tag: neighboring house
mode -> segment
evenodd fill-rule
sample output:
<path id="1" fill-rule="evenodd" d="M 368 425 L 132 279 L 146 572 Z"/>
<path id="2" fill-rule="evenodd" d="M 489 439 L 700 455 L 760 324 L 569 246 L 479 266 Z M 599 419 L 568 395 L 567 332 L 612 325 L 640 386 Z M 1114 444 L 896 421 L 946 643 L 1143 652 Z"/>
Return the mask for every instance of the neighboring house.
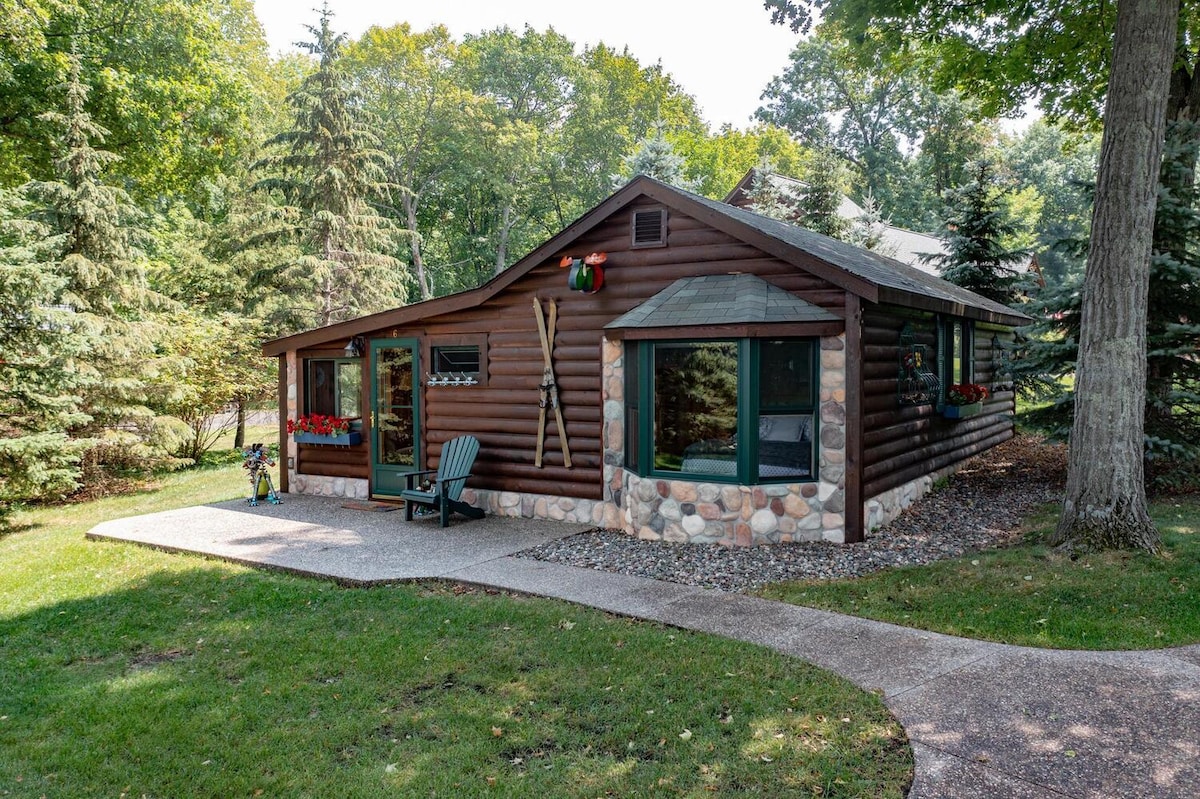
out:
<path id="1" fill-rule="evenodd" d="M 944 255 L 947 251 L 945 244 L 939 237 L 902 228 L 889 224 L 882 224 L 880 252 L 892 258 L 936 277 L 941 276 L 936 266 L 925 258 L 931 255 Z M 725 202 L 748 209 L 751 203 L 749 195 L 758 171 L 752 167 L 725 198 Z M 772 172 L 766 177 L 782 194 L 797 198 L 806 186 L 803 181 Z M 837 210 L 838 215 L 849 222 L 864 217 L 865 209 L 843 194 Z M 1044 288 L 1045 282 L 1036 256 L 1031 256 L 1028 263 L 1018 265 L 1017 272 L 1022 273 L 1033 272 L 1036 284 Z"/>
<path id="2" fill-rule="evenodd" d="M 408 471 L 436 467 L 443 442 L 461 434 L 475 434 L 482 446 L 464 497 L 494 514 L 589 522 L 646 538 L 741 545 L 805 540 L 858 541 L 967 459 L 1012 436 L 1014 400 L 1003 354 L 1015 327 L 1028 321 L 1022 314 L 881 255 L 639 176 L 481 288 L 266 342 L 263 352 L 280 358 L 282 490 L 385 500 L 396 496 Z M 542 466 L 536 464 L 543 358 L 533 304 L 548 312 L 551 298 L 558 304 L 552 363 L 573 465 L 566 466 L 553 413 L 549 411 Z M 314 412 L 361 416 L 362 443 L 347 447 L 298 445 L 286 436 L 285 418 Z M 947 384 L 980 382 L 993 390 L 978 416 L 951 420 L 942 415 Z M 605 252 L 603 285 L 590 294 L 571 289 L 560 262 Z"/>

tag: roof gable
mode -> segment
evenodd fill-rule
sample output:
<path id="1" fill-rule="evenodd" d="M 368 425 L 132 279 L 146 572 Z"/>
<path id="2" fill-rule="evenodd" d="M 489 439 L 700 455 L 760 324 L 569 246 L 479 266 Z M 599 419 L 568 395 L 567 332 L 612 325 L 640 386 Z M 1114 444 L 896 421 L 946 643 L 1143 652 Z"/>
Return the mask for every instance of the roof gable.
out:
<path id="1" fill-rule="evenodd" d="M 366 333 L 378 329 L 406 325 L 414 321 L 475 306 L 484 303 L 621 210 L 644 197 L 694 217 L 723 232 L 871 302 L 892 302 L 906 306 L 967 315 L 1016 325 L 1027 321 L 1028 317 L 940 279 L 920 272 L 899 262 L 807 230 L 672 187 L 645 176 L 637 177 L 497 276 L 477 288 L 268 341 L 263 346 L 263 354 L 274 355 Z"/>

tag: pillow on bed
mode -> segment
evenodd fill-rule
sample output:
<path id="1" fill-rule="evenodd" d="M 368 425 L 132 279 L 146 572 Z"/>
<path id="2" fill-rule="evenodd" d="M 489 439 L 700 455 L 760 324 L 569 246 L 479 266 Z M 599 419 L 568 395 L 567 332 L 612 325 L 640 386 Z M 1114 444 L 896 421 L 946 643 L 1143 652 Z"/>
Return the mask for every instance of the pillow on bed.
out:
<path id="1" fill-rule="evenodd" d="M 766 441 L 793 442 L 807 440 L 811 440 L 812 428 L 812 417 L 808 415 L 781 415 L 779 416 L 765 416 L 760 418 L 760 440 Z"/>

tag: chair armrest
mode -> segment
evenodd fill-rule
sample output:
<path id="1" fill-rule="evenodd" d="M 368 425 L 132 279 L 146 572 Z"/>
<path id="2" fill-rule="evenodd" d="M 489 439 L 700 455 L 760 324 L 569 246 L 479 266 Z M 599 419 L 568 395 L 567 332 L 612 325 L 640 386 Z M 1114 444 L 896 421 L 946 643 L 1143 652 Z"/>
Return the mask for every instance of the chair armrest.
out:
<path id="1" fill-rule="evenodd" d="M 405 474 L 406 488 L 410 490 L 414 488 L 415 479 L 422 475 L 434 474 L 437 470 L 420 470 L 422 471 L 409 472 Z"/>

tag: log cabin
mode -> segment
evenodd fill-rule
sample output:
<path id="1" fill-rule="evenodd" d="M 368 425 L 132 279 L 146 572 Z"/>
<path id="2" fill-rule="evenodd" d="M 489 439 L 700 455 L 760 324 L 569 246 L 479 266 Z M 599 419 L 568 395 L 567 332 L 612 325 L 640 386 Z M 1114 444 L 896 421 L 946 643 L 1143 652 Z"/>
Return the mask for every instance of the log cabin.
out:
<path id="1" fill-rule="evenodd" d="M 411 471 L 436 468 L 444 442 L 466 433 L 482 444 L 463 498 L 492 514 L 591 523 L 647 539 L 740 545 L 811 541 L 856 542 L 891 519 L 964 461 L 1013 436 L 1014 393 L 1008 363 L 1015 327 L 1030 321 L 1021 313 L 881 255 L 639 176 L 482 287 L 268 341 L 262 351 L 278 358 L 283 491 L 386 501 L 396 498 Z M 358 418 L 348 446 L 300 443 L 287 434 L 286 421 L 311 412 Z M 983 385 L 987 399 L 965 409 L 947 402 L 950 385 Z"/>

